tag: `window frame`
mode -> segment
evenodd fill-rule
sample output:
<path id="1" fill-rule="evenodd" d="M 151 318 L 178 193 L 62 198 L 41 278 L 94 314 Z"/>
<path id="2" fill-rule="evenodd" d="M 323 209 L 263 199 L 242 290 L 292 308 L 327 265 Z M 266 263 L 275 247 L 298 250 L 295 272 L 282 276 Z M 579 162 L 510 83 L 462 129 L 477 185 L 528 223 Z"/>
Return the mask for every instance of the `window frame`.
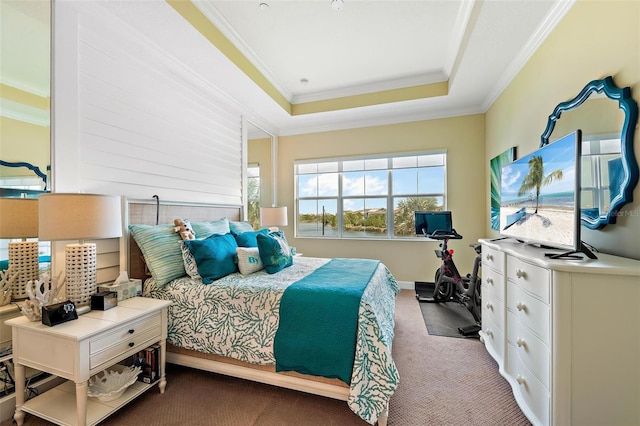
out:
<path id="1" fill-rule="evenodd" d="M 400 198 L 429 198 L 442 199 L 441 209 L 446 211 L 448 198 L 447 191 L 447 160 L 448 154 L 446 149 L 364 155 L 294 160 L 294 230 L 295 238 L 327 239 L 360 240 L 412 240 L 417 238 L 415 234 L 407 235 L 395 235 L 394 224 L 396 205 L 396 200 Z M 386 199 L 386 233 L 378 235 L 351 236 L 345 235 L 344 222 L 344 200 L 363 200 L 365 210 L 367 201 L 375 199 Z M 319 202 L 323 200 L 335 200 L 336 206 L 336 232 L 330 236 L 316 235 L 303 235 L 299 232 L 300 202 L 311 201 Z M 418 169 L 428 167 L 442 167 L 442 192 L 419 192 L 419 181 L 416 179 L 416 193 L 394 193 L 393 180 L 393 170 L 413 168 Z M 365 173 L 373 170 L 386 172 L 387 178 L 387 190 L 385 195 L 366 193 L 366 182 L 362 194 L 352 195 L 344 195 L 344 174 L 356 171 Z M 300 196 L 300 176 L 309 175 L 320 175 L 324 173 L 334 173 L 338 174 L 337 195 L 320 195 L 318 190 L 314 196 Z M 393 158 L 431 156 L 442 156 L 442 165 L 427 165 L 419 166 L 417 159 L 415 167 L 393 167 Z M 382 160 L 386 160 L 386 168 L 367 169 L 357 170 L 349 169 L 345 171 L 344 163 L 349 162 L 372 160 Z M 303 167 L 307 165 L 316 165 L 315 173 L 307 171 L 299 174 L 299 166 Z M 337 163 L 334 171 L 321 170 L 320 164 Z M 366 224 L 363 230 L 366 234 Z"/>

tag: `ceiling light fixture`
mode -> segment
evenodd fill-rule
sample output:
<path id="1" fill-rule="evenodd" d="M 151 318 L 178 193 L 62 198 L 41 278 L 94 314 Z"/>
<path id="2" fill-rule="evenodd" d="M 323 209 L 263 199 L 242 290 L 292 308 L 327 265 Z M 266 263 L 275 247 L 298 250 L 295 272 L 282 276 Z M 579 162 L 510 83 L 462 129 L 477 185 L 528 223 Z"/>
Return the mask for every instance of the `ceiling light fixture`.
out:
<path id="1" fill-rule="evenodd" d="M 341 10 L 344 6 L 344 0 L 332 0 L 331 5 L 332 9 L 337 11 Z"/>
<path id="2" fill-rule="evenodd" d="M 304 85 L 308 84 L 309 82 L 309 80 L 305 78 L 301 78 L 300 81 L 301 84 Z"/>

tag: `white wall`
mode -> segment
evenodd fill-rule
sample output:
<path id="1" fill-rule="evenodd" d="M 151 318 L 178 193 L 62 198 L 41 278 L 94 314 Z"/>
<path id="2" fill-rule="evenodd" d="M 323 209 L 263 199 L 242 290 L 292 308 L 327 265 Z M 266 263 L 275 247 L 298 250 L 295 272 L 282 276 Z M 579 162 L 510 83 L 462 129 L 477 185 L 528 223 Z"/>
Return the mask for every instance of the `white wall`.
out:
<path id="1" fill-rule="evenodd" d="M 90 2 L 56 1 L 53 13 L 53 118 L 52 183 L 54 192 L 79 192 L 112 194 L 137 199 L 150 199 L 157 194 L 164 201 L 202 202 L 242 206 L 242 147 L 241 114 L 215 87 L 177 56 L 183 53 L 169 45 L 160 47 L 154 42 L 169 38 L 179 40 L 182 46 L 206 41 L 165 2 Z M 111 272 L 102 275 L 105 281 L 116 277 L 119 268 L 112 250 L 106 249 L 101 266 Z M 207 58 L 192 58 L 206 65 Z M 61 250 L 58 244 L 56 251 L 58 260 Z"/>

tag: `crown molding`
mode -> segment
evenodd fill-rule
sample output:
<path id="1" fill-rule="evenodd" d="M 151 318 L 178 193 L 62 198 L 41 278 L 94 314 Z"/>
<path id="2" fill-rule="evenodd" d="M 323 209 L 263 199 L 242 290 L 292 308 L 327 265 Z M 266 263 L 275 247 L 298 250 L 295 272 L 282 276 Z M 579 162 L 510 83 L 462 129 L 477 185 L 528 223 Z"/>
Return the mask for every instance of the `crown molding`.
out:
<path id="1" fill-rule="evenodd" d="M 50 111 L 37 108 L 26 105 L 6 99 L 0 97 L 0 116 L 28 123 L 44 127 L 50 126 Z"/>

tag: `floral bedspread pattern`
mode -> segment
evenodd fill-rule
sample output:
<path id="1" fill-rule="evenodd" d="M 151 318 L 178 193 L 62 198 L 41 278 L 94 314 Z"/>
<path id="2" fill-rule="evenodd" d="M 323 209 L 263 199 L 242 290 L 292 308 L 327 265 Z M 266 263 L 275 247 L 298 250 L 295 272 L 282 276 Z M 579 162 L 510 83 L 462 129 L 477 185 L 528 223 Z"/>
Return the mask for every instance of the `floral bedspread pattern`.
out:
<path id="1" fill-rule="evenodd" d="M 284 289 L 326 263 L 330 259 L 300 257 L 295 259 L 294 265 L 272 275 L 267 274 L 264 270 L 245 276 L 235 273 L 207 285 L 202 284 L 201 280 L 188 277 L 179 278 L 160 288 L 154 287 L 152 278 L 145 283 L 145 291 L 148 296 L 172 301 L 169 318 L 168 341 L 173 345 L 201 352 L 220 355 L 255 364 L 267 365 L 275 363 L 273 345 L 279 322 L 279 304 Z M 391 356 L 394 324 L 395 295 L 400 291 L 396 281 L 386 266 L 381 263 L 364 293 L 360 305 L 355 357 L 348 400 L 348 404 L 352 411 L 373 425 L 386 407 L 399 382 L 398 372 Z"/>

